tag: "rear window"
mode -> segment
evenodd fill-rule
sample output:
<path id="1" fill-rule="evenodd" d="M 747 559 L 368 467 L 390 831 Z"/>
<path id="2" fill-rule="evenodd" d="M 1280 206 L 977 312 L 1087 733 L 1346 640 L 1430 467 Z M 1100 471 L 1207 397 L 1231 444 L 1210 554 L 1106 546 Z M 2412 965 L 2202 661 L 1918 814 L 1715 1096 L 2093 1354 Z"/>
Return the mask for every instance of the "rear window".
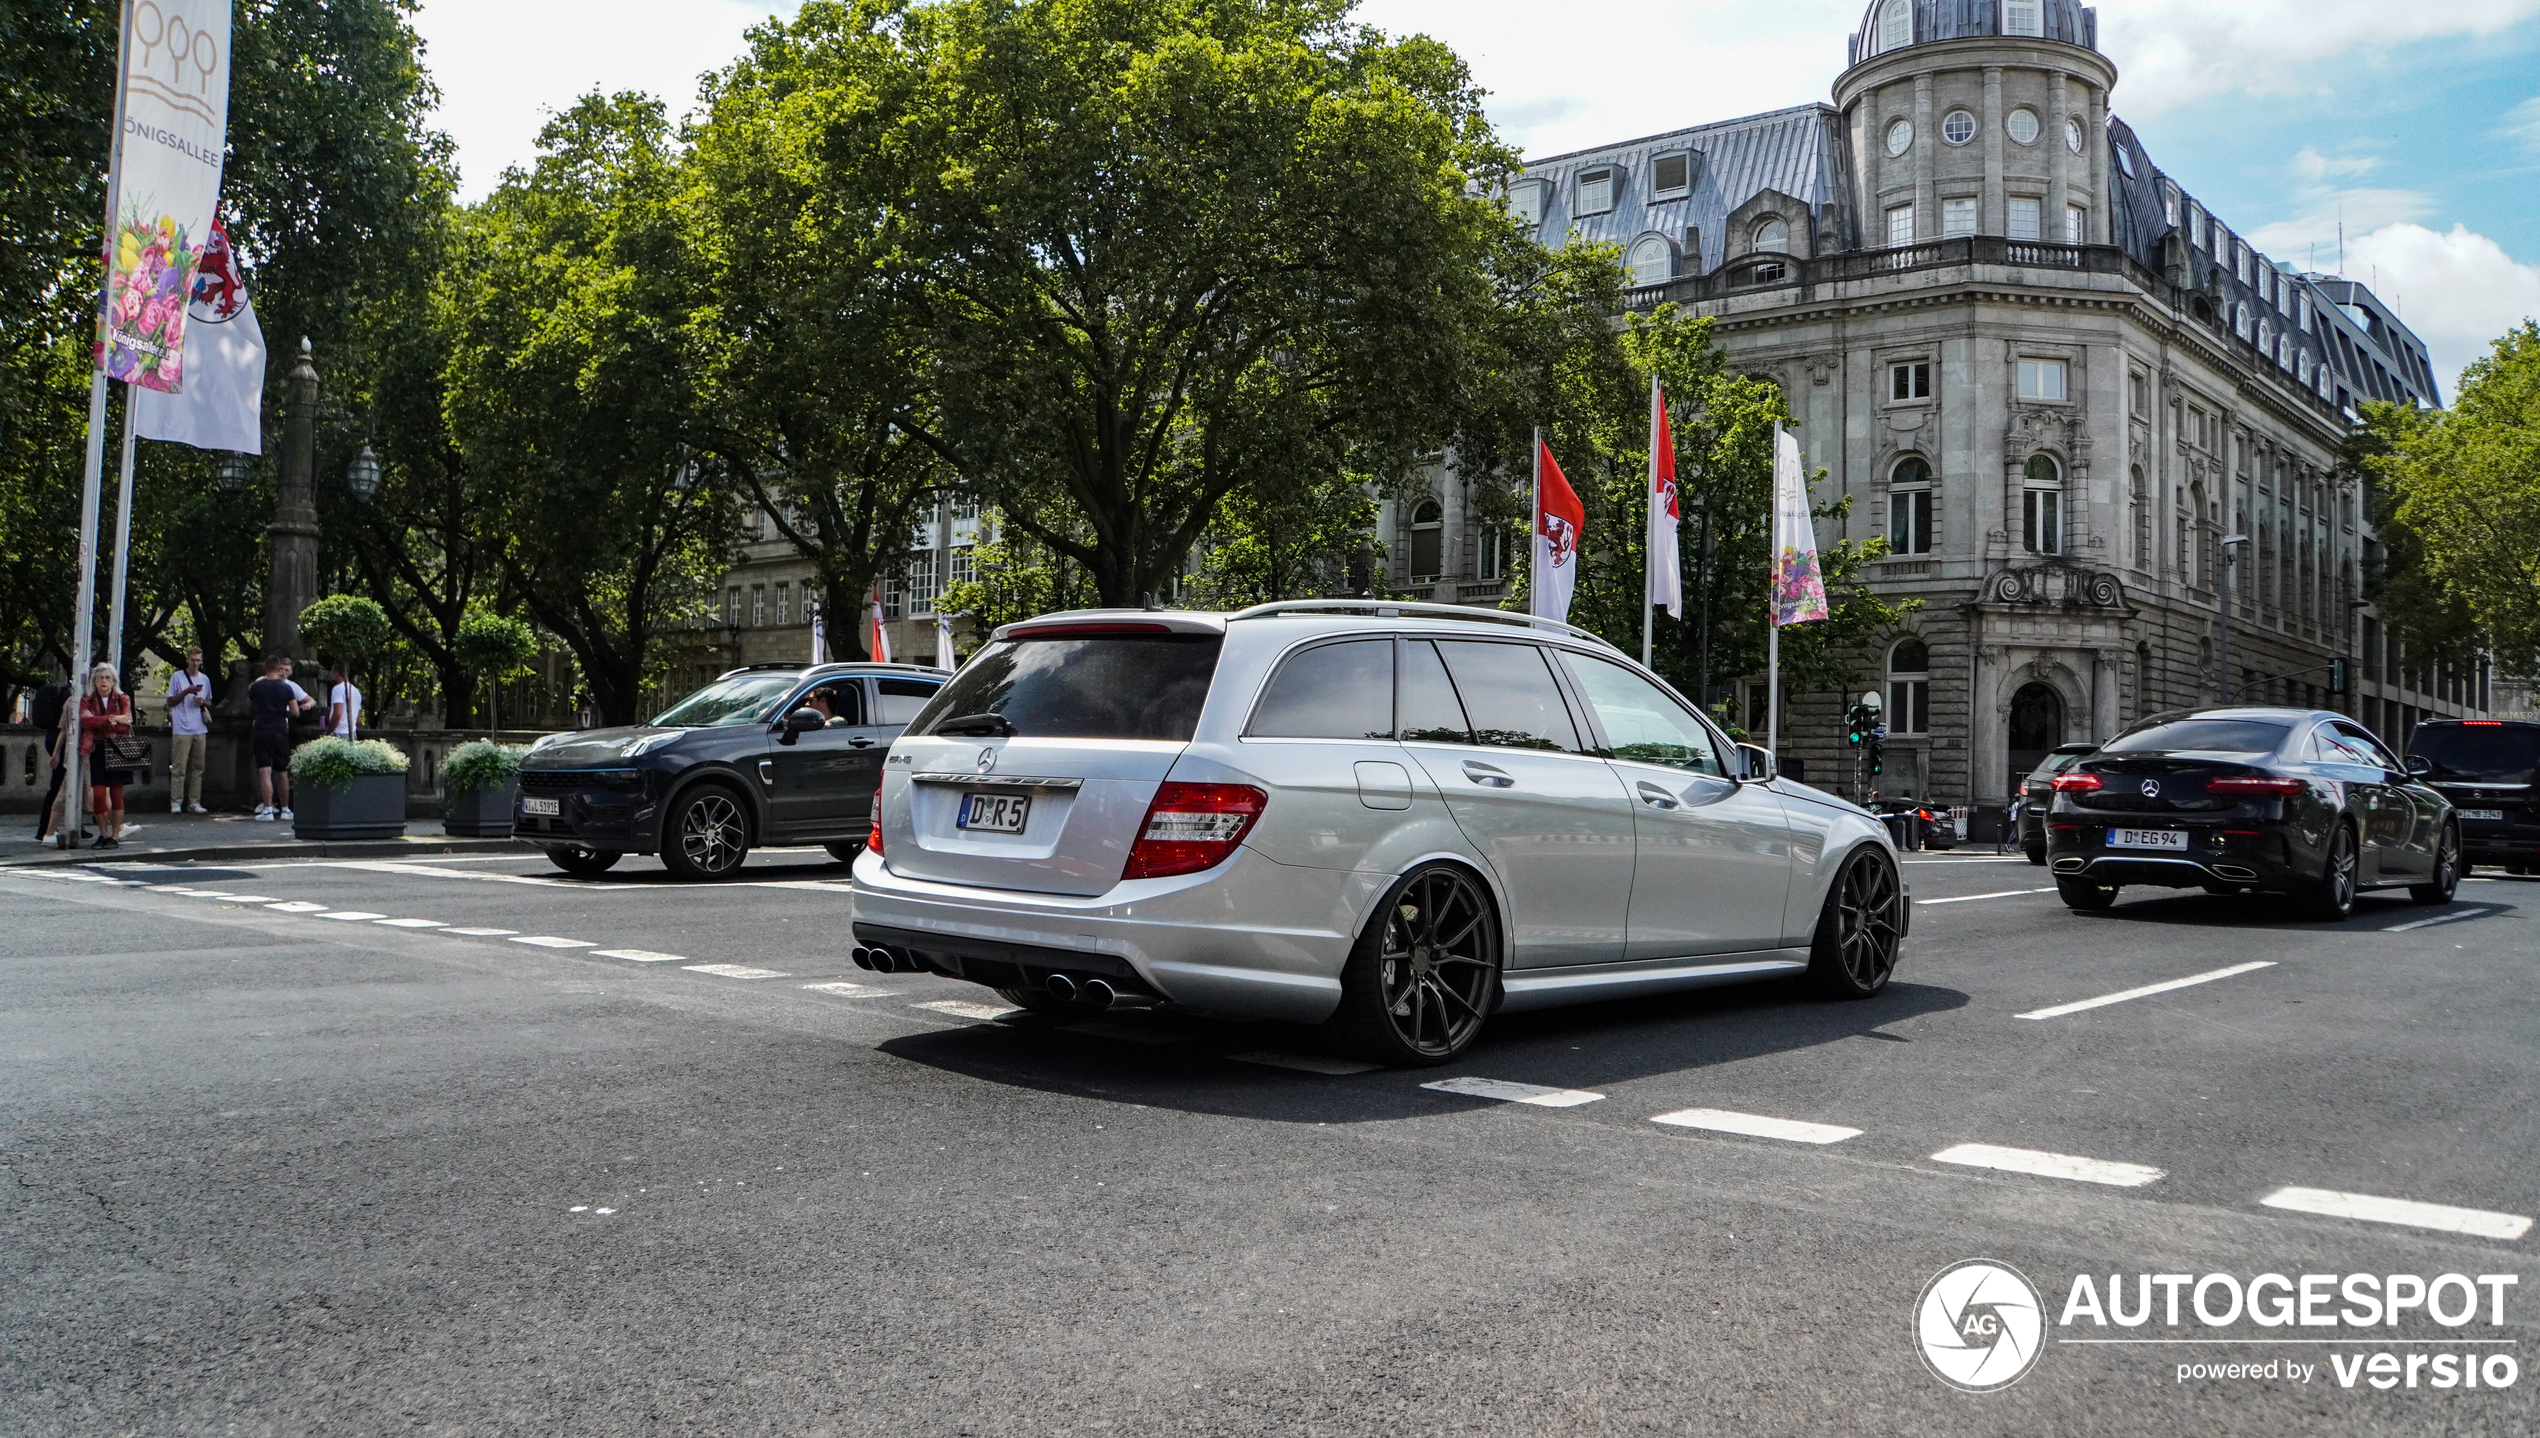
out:
<path id="1" fill-rule="evenodd" d="M 996 642 L 976 656 L 933 698 L 907 731 L 920 736 L 953 719 L 985 713 L 1003 717 L 1018 737 L 1188 741 L 1194 733 L 1223 644 L 1218 635 L 1144 634 L 1038 638 Z"/>
<path id="2" fill-rule="evenodd" d="M 1582 746 L 1566 704 L 1540 649 L 1526 644 L 1440 641 L 1438 646 L 1472 726 L 1474 742 L 1484 746 L 1578 752 Z"/>
<path id="3" fill-rule="evenodd" d="M 2101 753 L 2161 751 L 2186 751 L 2261 754 L 2273 752 L 2291 731 L 2290 723 L 2255 719 L 2197 719 L 2170 721 L 2121 735 L 2102 747 Z"/>
<path id="4" fill-rule="evenodd" d="M 941 686 L 930 681 L 890 678 L 877 680 L 878 698 L 877 724 L 906 724 L 924 710 L 925 706 L 937 693 Z"/>
<path id="5" fill-rule="evenodd" d="M 2433 779 L 2468 783 L 2525 784 L 2534 782 L 2535 770 L 2540 770 L 2540 727 L 2470 724 L 2420 724 L 2410 739 L 2410 753 L 2430 762 Z"/>
<path id="6" fill-rule="evenodd" d="M 1265 691 L 1249 731 L 1255 737 L 1350 739 L 1388 739 L 1393 731 L 1394 643 L 1389 638 L 1320 645 L 1290 657 L 1281 667 Z"/>

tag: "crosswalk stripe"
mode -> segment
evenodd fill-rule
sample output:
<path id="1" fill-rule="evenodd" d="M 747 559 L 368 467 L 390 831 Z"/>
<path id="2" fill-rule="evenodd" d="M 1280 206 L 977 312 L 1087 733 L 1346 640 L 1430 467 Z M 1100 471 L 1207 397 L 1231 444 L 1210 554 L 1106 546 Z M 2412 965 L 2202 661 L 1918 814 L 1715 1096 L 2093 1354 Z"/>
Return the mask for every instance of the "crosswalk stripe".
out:
<path id="1" fill-rule="evenodd" d="M 2140 1165 L 1991 1145 L 1969 1143 L 1954 1146 L 1931 1155 L 1933 1161 L 1973 1167 L 2124 1187 L 2141 1187 L 2166 1176 L 2161 1169 Z"/>
<path id="2" fill-rule="evenodd" d="M 1603 1100 L 1605 1094 L 1540 1086 L 1482 1077 L 1460 1077 L 1422 1084 L 1421 1088 L 1498 1101 L 1557 1108 L 1574 1107 Z"/>
<path id="3" fill-rule="evenodd" d="M 1848 1127 L 1705 1108 L 1692 1108 L 1654 1116 L 1652 1122 L 1690 1128 L 1819 1145 L 1835 1143 L 1859 1136 L 1863 1130 Z"/>

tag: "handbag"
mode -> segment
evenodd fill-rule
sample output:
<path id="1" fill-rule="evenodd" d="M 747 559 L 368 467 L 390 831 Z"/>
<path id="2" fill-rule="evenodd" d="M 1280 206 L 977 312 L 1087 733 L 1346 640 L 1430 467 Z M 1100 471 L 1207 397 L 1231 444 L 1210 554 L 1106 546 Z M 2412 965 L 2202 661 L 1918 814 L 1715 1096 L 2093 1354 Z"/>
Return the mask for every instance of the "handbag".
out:
<path id="1" fill-rule="evenodd" d="M 150 746 L 136 736 L 107 734 L 99 737 L 96 749 L 98 768 L 119 773 L 146 773 L 150 766 Z"/>

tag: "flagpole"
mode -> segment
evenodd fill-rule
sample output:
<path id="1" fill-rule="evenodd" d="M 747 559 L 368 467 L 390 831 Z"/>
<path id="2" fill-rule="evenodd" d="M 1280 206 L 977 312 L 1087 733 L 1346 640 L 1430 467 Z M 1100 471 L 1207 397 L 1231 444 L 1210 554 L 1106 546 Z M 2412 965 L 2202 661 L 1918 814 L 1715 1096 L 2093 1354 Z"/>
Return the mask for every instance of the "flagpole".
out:
<path id="1" fill-rule="evenodd" d="M 1768 617 L 1768 719 L 1766 748 L 1778 765 L 1778 723 L 1780 700 L 1778 679 L 1779 659 L 1779 606 L 1775 583 L 1778 577 L 1782 545 L 1778 474 L 1778 461 L 1782 428 L 1777 419 L 1773 426 L 1773 449 L 1775 474 L 1773 516 L 1769 526 Z"/>
<path id="2" fill-rule="evenodd" d="M 1650 458 L 1649 477 L 1644 496 L 1645 520 L 1644 549 L 1644 586 L 1642 663 L 1645 669 L 1652 665 L 1654 639 L 1655 581 L 1654 555 L 1658 521 L 1658 486 L 1659 430 L 1661 395 L 1659 378 L 1653 368 L 1651 379 L 1651 397 L 1648 451 Z"/>
<path id="3" fill-rule="evenodd" d="M 1533 428 L 1531 499 L 1529 513 L 1529 608 L 1531 613 L 1539 613 L 1544 575 L 1540 572 L 1542 511 L 1541 506 L 1541 464 L 1544 448 L 1541 436 L 1541 427 Z"/>
<path id="4" fill-rule="evenodd" d="M 124 398 L 124 425 L 120 458 L 118 521 L 114 556 L 108 641 L 109 663 L 116 672 L 118 686 L 122 683 L 124 629 L 129 567 L 129 547 L 137 439 L 134 389 L 127 383 Z"/>

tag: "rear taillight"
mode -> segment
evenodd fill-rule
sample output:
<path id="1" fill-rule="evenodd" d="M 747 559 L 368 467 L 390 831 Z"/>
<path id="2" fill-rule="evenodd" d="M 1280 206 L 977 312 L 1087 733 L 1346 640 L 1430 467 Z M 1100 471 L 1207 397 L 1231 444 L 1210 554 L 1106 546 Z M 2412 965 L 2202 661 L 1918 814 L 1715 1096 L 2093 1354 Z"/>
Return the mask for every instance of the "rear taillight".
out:
<path id="1" fill-rule="evenodd" d="M 2302 792 L 2306 786 L 2303 781 L 2291 778 L 2252 776 L 2216 778 L 2208 781 L 2206 787 L 2208 794 L 2288 796 Z"/>
<path id="2" fill-rule="evenodd" d="M 2051 788 L 2058 793 L 2082 793 L 2098 791 L 2103 788 L 2102 779 L 2095 773 L 2071 773 L 2057 776 L 2051 782 Z"/>
<path id="3" fill-rule="evenodd" d="M 882 788 L 877 787 L 871 810 L 871 820 L 866 846 L 868 851 L 878 857 L 884 855 L 883 821 L 884 805 Z"/>
<path id="4" fill-rule="evenodd" d="M 1246 785 L 1165 782 L 1159 788 L 1145 816 L 1140 833 L 1127 858 L 1122 878 L 1133 879 L 1179 875 L 1207 870 L 1230 856 L 1266 806 L 1265 791 Z"/>

